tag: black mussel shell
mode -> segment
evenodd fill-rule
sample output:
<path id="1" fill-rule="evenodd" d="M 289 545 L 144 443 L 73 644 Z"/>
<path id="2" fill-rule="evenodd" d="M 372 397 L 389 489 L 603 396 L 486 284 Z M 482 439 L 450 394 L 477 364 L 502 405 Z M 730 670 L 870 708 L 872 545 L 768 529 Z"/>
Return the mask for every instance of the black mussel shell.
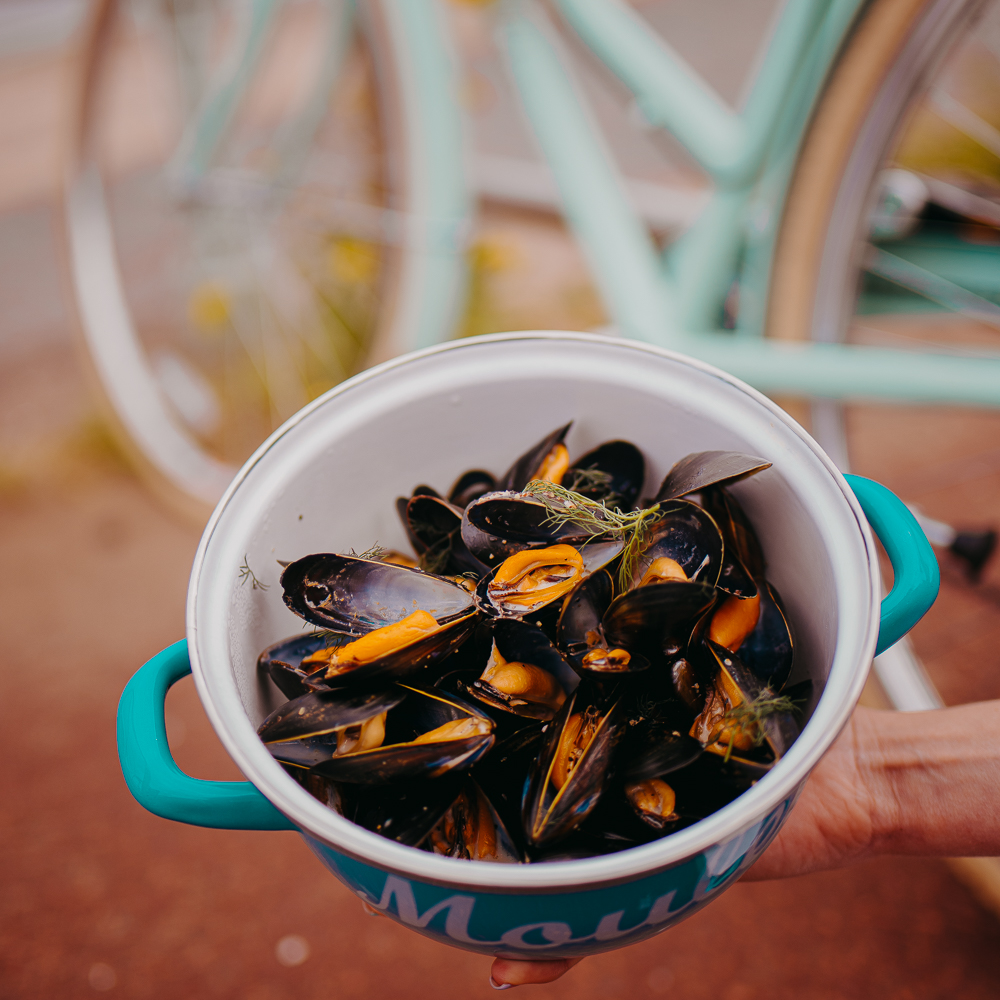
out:
<path id="1" fill-rule="evenodd" d="M 287 702 L 269 715 L 256 731 L 265 744 L 316 737 L 357 725 L 403 702 L 406 692 L 394 687 L 386 690 L 355 694 L 334 691 L 312 692 Z"/>
<path id="2" fill-rule="evenodd" d="M 711 516 L 696 504 L 681 499 L 662 504 L 662 515 L 652 528 L 650 539 L 644 548 L 633 575 L 631 585 L 636 587 L 655 560 L 662 557 L 670 558 L 679 565 L 689 579 L 716 586 L 722 568 L 724 553 L 724 545 L 721 533 Z"/>
<path id="3" fill-rule="evenodd" d="M 628 511 L 634 509 L 645 478 L 645 462 L 642 453 L 635 445 L 623 440 L 614 440 L 600 445 L 577 460 L 564 476 L 561 485 L 591 499 L 605 503 L 608 507 Z"/>
<path id="4" fill-rule="evenodd" d="M 732 550 L 750 575 L 755 581 L 763 578 L 766 566 L 762 548 L 753 527 L 739 503 L 729 491 L 719 486 L 702 491 L 701 504 L 713 517 L 723 534 L 727 551 Z"/>
<path id="5" fill-rule="evenodd" d="M 487 715 L 468 703 L 433 688 L 398 685 L 407 695 L 405 702 L 387 717 L 385 741 L 380 747 L 342 755 L 316 765 L 318 771 L 337 781 L 364 784 L 438 777 L 445 774 L 465 770 L 488 752 L 495 740 L 493 723 Z M 467 718 L 481 722 L 480 731 L 464 737 L 423 743 L 413 742 L 419 737 L 447 723 Z"/>
<path id="6" fill-rule="evenodd" d="M 731 550 L 727 548 L 724 553 L 722 568 L 716 585 L 718 589 L 732 596 L 742 599 L 750 599 L 756 596 L 758 592 L 757 585 L 742 563 Z"/>
<path id="7" fill-rule="evenodd" d="M 353 803 L 343 787 L 308 769 L 282 762 L 282 766 L 295 780 L 320 802 L 340 815 L 348 817 L 353 813 Z"/>
<path id="8" fill-rule="evenodd" d="M 335 554 L 312 554 L 289 564 L 281 575 L 285 603 L 296 614 L 318 626 L 358 637 L 380 627 L 400 621 L 417 609 L 426 611 L 443 624 L 462 618 L 473 610 L 473 600 L 468 592 L 453 582 L 414 569 L 358 557 Z"/>
<path id="9" fill-rule="evenodd" d="M 529 842 L 536 847 L 556 842 L 579 827 L 597 804 L 609 777 L 613 753 L 620 734 L 622 722 L 621 702 L 603 700 L 597 688 L 580 686 L 567 700 L 560 712 L 547 728 L 542 749 L 531 770 L 523 810 L 524 831 Z M 577 762 L 561 785 L 554 776 L 567 755 L 561 746 L 574 726 L 579 726 Z"/>
<path id="10" fill-rule="evenodd" d="M 311 691 L 326 690 L 329 686 L 323 679 L 326 670 L 315 666 L 310 670 L 301 668 L 302 660 L 318 650 L 351 642 L 351 636 L 337 636 L 329 631 L 300 634 L 283 640 L 265 649 L 258 658 L 258 669 L 266 671 L 279 689 L 288 698 L 296 698 Z"/>
<path id="11" fill-rule="evenodd" d="M 336 735 L 318 737 L 293 740 L 284 742 L 267 744 L 268 750 L 275 759 L 287 766 L 307 770 L 319 763 L 333 756 L 337 747 Z"/>
<path id="12" fill-rule="evenodd" d="M 756 627 L 747 637 L 739 649 L 740 659 L 757 677 L 775 690 L 780 690 L 790 674 L 793 662 L 794 645 L 790 627 L 778 591 L 769 583 L 763 581 L 760 590 L 760 614 Z"/>
<path id="13" fill-rule="evenodd" d="M 493 749 L 476 764 L 471 773 L 503 820 L 505 826 L 523 854 L 526 845 L 521 819 L 523 798 L 526 790 L 529 769 L 541 749 L 545 727 L 540 722 L 532 722 L 497 743 Z"/>
<path id="14" fill-rule="evenodd" d="M 720 451 L 708 451 L 691 454 L 675 463 L 665 478 L 655 498 L 658 502 L 701 491 L 709 487 L 731 484 L 769 468 L 772 464 L 764 459 L 736 452 Z"/>
<path id="15" fill-rule="evenodd" d="M 466 780 L 459 794 L 432 830 L 422 845 L 430 852 L 460 859 L 500 863 L 521 863 L 521 854 L 500 817 L 487 797 L 472 778 Z"/>
<path id="16" fill-rule="evenodd" d="M 579 666 L 583 656 L 593 648 L 606 645 L 602 627 L 602 619 L 613 598 L 614 585 L 610 575 L 606 570 L 600 570 L 585 579 L 565 598 L 557 625 L 557 636 L 560 647 L 564 650 L 574 666 Z"/>
<path id="17" fill-rule="evenodd" d="M 481 470 L 470 470 L 460 476 L 451 489 L 448 495 L 449 502 L 460 508 L 464 508 L 470 503 L 487 493 L 496 491 L 497 487 L 496 480 L 491 473 Z"/>
<path id="18" fill-rule="evenodd" d="M 477 577 L 487 572 L 487 568 L 469 552 L 461 536 L 463 513 L 462 509 L 440 498 L 420 495 L 413 497 L 406 503 L 405 514 L 407 532 L 418 554 L 421 568 L 429 573 L 455 575 L 473 572 Z"/>
<path id="19" fill-rule="evenodd" d="M 688 766 L 700 757 L 705 750 L 701 743 L 683 731 L 660 730 L 650 734 L 643 749 L 632 757 L 623 768 L 623 776 L 630 781 L 640 781 L 664 776 Z"/>
<path id="20" fill-rule="evenodd" d="M 556 445 L 562 443 L 568 431 L 572 425 L 571 421 L 564 426 L 555 430 L 522 455 L 499 481 L 498 488 L 503 491 L 507 490 L 520 491 L 534 478 L 541 465 L 546 457 Z"/>
<path id="21" fill-rule="evenodd" d="M 422 843 L 460 793 L 464 780 L 464 774 L 442 776 L 433 780 L 417 780 L 395 784 L 349 786 L 354 807 L 346 816 L 364 828 L 405 845 L 416 847 Z"/>
<path id="22" fill-rule="evenodd" d="M 410 678 L 426 669 L 434 667 L 460 649 L 479 622 L 479 615 L 473 612 L 464 617 L 439 626 L 436 630 L 404 645 L 398 646 L 378 657 L 329 676 L 325 669 L 315 676 L 314 684 L 321 683 L 330 689 L 381 685 Z"/>
<path id="23" fill-rule="evenodd" d="M 603 625 L 603 615 L 611 604 L 614 588 L 610 574 L 604 569 L 586 579 L 565 599 L 557 626 L 557 640 L 575 670 L 582 676 L 589 676 L 596 680 L 608 680 L 646 670 L 650 665 L 649 659 L 632 650 L 613 650 L 605 636 Z"/>
<path id="24" fill-rule="evenodd" d="M 747 702 L 753 702 L 763 697 L 774 696 L 777 692 L 747 667 L 739 656 L 711 641 L 705 641 L 704 646 L 721 669 L 726 672 Z M 781 759 L 801 732 L 801 727 L 796 717 L 797 712 L 787 711 L 778 711 L 765 714 L 760 723 L 765 735 L 767 744 L 775 759 Z"/>
<path id="25" fill-rule="evenodd" d="M 564 696 L 574 689 L 580 681 L 562 653 L 539 627 L 517 619 L 499 619 L 492 622 L 492 636 L 498 652 L 508 663 L 522 663 L 538 668 L 556 684 Z M 500 690 L 481 676 L 470 685 L 468 693 L 488 706 L 530 719 L 549 720 L 555 715 L 562 701 L 553 704 L 552 698 L 532 698 L 531 692 L 512 694 Z"/>
<path id="26" fill-rule="evenodd" d="M 635 649 L 649 656 L 651 651 L 662 651 L 665 642 L 672 641 L 682 648 L 686 644 L 694 624 L 716 601 L 718 593 L 714 587 L 702 583 L 669 581 L 664 583 L 650 584 L 622 594 L 611 603 L 603 619 L 604 632 L 609 646 Z"/>

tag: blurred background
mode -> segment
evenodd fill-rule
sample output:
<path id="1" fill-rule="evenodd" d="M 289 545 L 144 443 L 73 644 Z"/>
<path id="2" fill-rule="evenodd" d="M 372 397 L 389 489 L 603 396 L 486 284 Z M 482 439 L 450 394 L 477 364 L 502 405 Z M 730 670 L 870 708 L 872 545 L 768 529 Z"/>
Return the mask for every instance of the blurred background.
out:
<path id="1" fill-rule="evenodd" d="M 321 41 L 332 17 L 329 4 L 290 1 L 271 22 L 251 80 L 229 71 L 251 97 L 236 111 L 204 83 L 205 66 L 225 61 L 229 39 L 256 28 L 235 6 L 185 2 L 99 5 L 87 0 L 0 0 L 0 566 L 2 769 L 0 773 L 0 997 L 79 996 L 273 998 L 487 995 L 487 961 L 421 939 L 384 918 L 374 918 L 289 834 L 218 832 L 168 823 L 141 810 L 123 786 L 114 745 L 115 704 L 128 677 L 152 654 L 183 635 L 184 589 L 205 511 L 157 485 L 108 417 L 107 392 L 82 341 L 65 218 L 64 181 L 95 161 L 102 171 L 103 240 L 113 243 L 133 324 L 153 376 L 177 416 L 220 470 L 242 461 L 271 428 L 331 384 L 397 349 L 387 320 L 414 240 L 393 189 L 392 101 L 378 75 L 377 25 L 364 38 L 346 32 L 332 92 Z M 849 870 L 736 889 L 676 929 L 640 946 L 596 958 L 535 996 L 607 999 L 629 995 L 748 1000 L 758 997 L 993 997 L 1000 972 L 1000 927 L 981 871 L 966 886 L 942 860 L 882 859 Z M 461 284 L 444 318 L 459 336 L 531 328 L 604 329 L 611 322 L 582 254 L 560 218 L 557 189 L 515 98 L 487 4 L 443 4 L 458 85 L 469 201 L 454 204 L 450 265 Z M 1000 523 L 1000 415 L 971 409 L 865 405 L 846 412 L 852 470 L 878 479 L 933 518 L 977 529 Z M 914 646 L 946 704 L 1000 697 L 1000 567 L 993 561 L 973 580 L 967 563 L 942 551 L 942 597 L 913 634 Z M 661 243 L 683 231 L 707 203 L 708 184 L 679 146 L 645 128 L 618 83 L 594 59 L 578 51 L 579 80 L 627 178 L 628 196 Z M 653 0 L 641 11 L 728 104 L 741 107 L 778 6 L 770 0 Z M 168 736 L 180 767 L 201 778 L 240 777 L 210 730 L 189 678 L 167 698 Z M 920 339 L 945 321 L 872 281 L 855 337 Z M 918 119 L 900 156 L 912 167 L 939 139 L 940 121 Z M 996 157 L 978 168 L 984 200 L 1000 182 Z M 215 114 L 229 123 L 225 146 L 199 126 Z M 967 237 L 977 247 L 997 244 L 997 229 L 983 223 Z M 967 339 L 989 342 L 996 330 L 965 317 Z M 77 250 L 76 277 L 98 256 Z"/>

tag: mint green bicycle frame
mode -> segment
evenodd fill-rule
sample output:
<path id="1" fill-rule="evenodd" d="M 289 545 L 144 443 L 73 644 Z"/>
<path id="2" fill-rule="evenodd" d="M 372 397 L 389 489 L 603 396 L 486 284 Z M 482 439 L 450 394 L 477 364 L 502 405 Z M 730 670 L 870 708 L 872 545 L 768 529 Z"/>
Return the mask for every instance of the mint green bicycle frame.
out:
<path id="1" fill-rule="evenodd" d="M 764 391 L 840 399 L 858 398 L 1000 406 L 1000 354 L 984 354 L 974 358 L 827 343 L 782 343 L 763 339 L 770 269 L 785 193 L 810 116 L 845 39 L 864 7 L 864 0 L 788 0 L 743 113 L 733 113 L 627 5 L 611 0 L 555 0 L 561 13 L 582 40 L 628 87 L 649 124 L 669 129 L 713 180 L 716 194 L 694 226 L 662 255 L 627 200 L 617 170 L 576 88 L 554 30 L 531 0 L 509 0 L 504 12 L 503 34 L 512 71 L 537 139 L 556 178 L 568 222 L 588 256 L 593 275 L 614 323 L 624 335 L 686 352 L 732 372 Z M 720 331 L 723 304 L 735 277 L 740 276 L 740 301 L 736 331 Z"/>

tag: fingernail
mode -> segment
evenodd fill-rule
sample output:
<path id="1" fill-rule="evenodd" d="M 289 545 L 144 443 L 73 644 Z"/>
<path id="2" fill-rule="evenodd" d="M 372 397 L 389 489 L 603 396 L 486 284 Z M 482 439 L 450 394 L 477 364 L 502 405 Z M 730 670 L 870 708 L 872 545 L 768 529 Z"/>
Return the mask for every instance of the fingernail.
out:
<path id="1" fill-rule="evenodd" d="M 495 990 L 506 990 L 512 988 L 513 984 L 508 983 L 500 984 L 495 981 L 491 975 L 489 979 L 490 986 Z"/>

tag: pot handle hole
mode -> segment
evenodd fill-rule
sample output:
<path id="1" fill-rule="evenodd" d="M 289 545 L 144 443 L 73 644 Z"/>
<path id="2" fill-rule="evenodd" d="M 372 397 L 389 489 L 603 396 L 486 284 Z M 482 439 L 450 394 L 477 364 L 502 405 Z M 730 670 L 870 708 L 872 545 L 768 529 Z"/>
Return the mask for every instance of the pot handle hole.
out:
<path id="1" fill-rule="evenodd" d="M 200 826 L 226 829 L 279 830 L 296 828 L 250 781 L 217 781 L 196 779 L 184 773 L 173 760 L 167 740 L 164 715 L 165 698 L 170 687 L 191 672 L 186 640 L 181 640 L 163 650 L 142 666 L 129 681 L 119 702 L 117 718 L 117 739 L 120 764 L 130 792 L 143 807 L 161 817 Z"/>
<path id="2" fill-rule="evenodd" d="M 935 601 L 939 590 L 940 578 L 937 559 L 921 527 L 902 501 L 886 487 L 872 480 L 854 475 L 845 475 L 847 480 L 871 526 L 885 549 L 893 568 L 894 586 L 881 603 L 881 617 L 876 654 L 880 654 L 896 643 L 919 621 Z"/>

